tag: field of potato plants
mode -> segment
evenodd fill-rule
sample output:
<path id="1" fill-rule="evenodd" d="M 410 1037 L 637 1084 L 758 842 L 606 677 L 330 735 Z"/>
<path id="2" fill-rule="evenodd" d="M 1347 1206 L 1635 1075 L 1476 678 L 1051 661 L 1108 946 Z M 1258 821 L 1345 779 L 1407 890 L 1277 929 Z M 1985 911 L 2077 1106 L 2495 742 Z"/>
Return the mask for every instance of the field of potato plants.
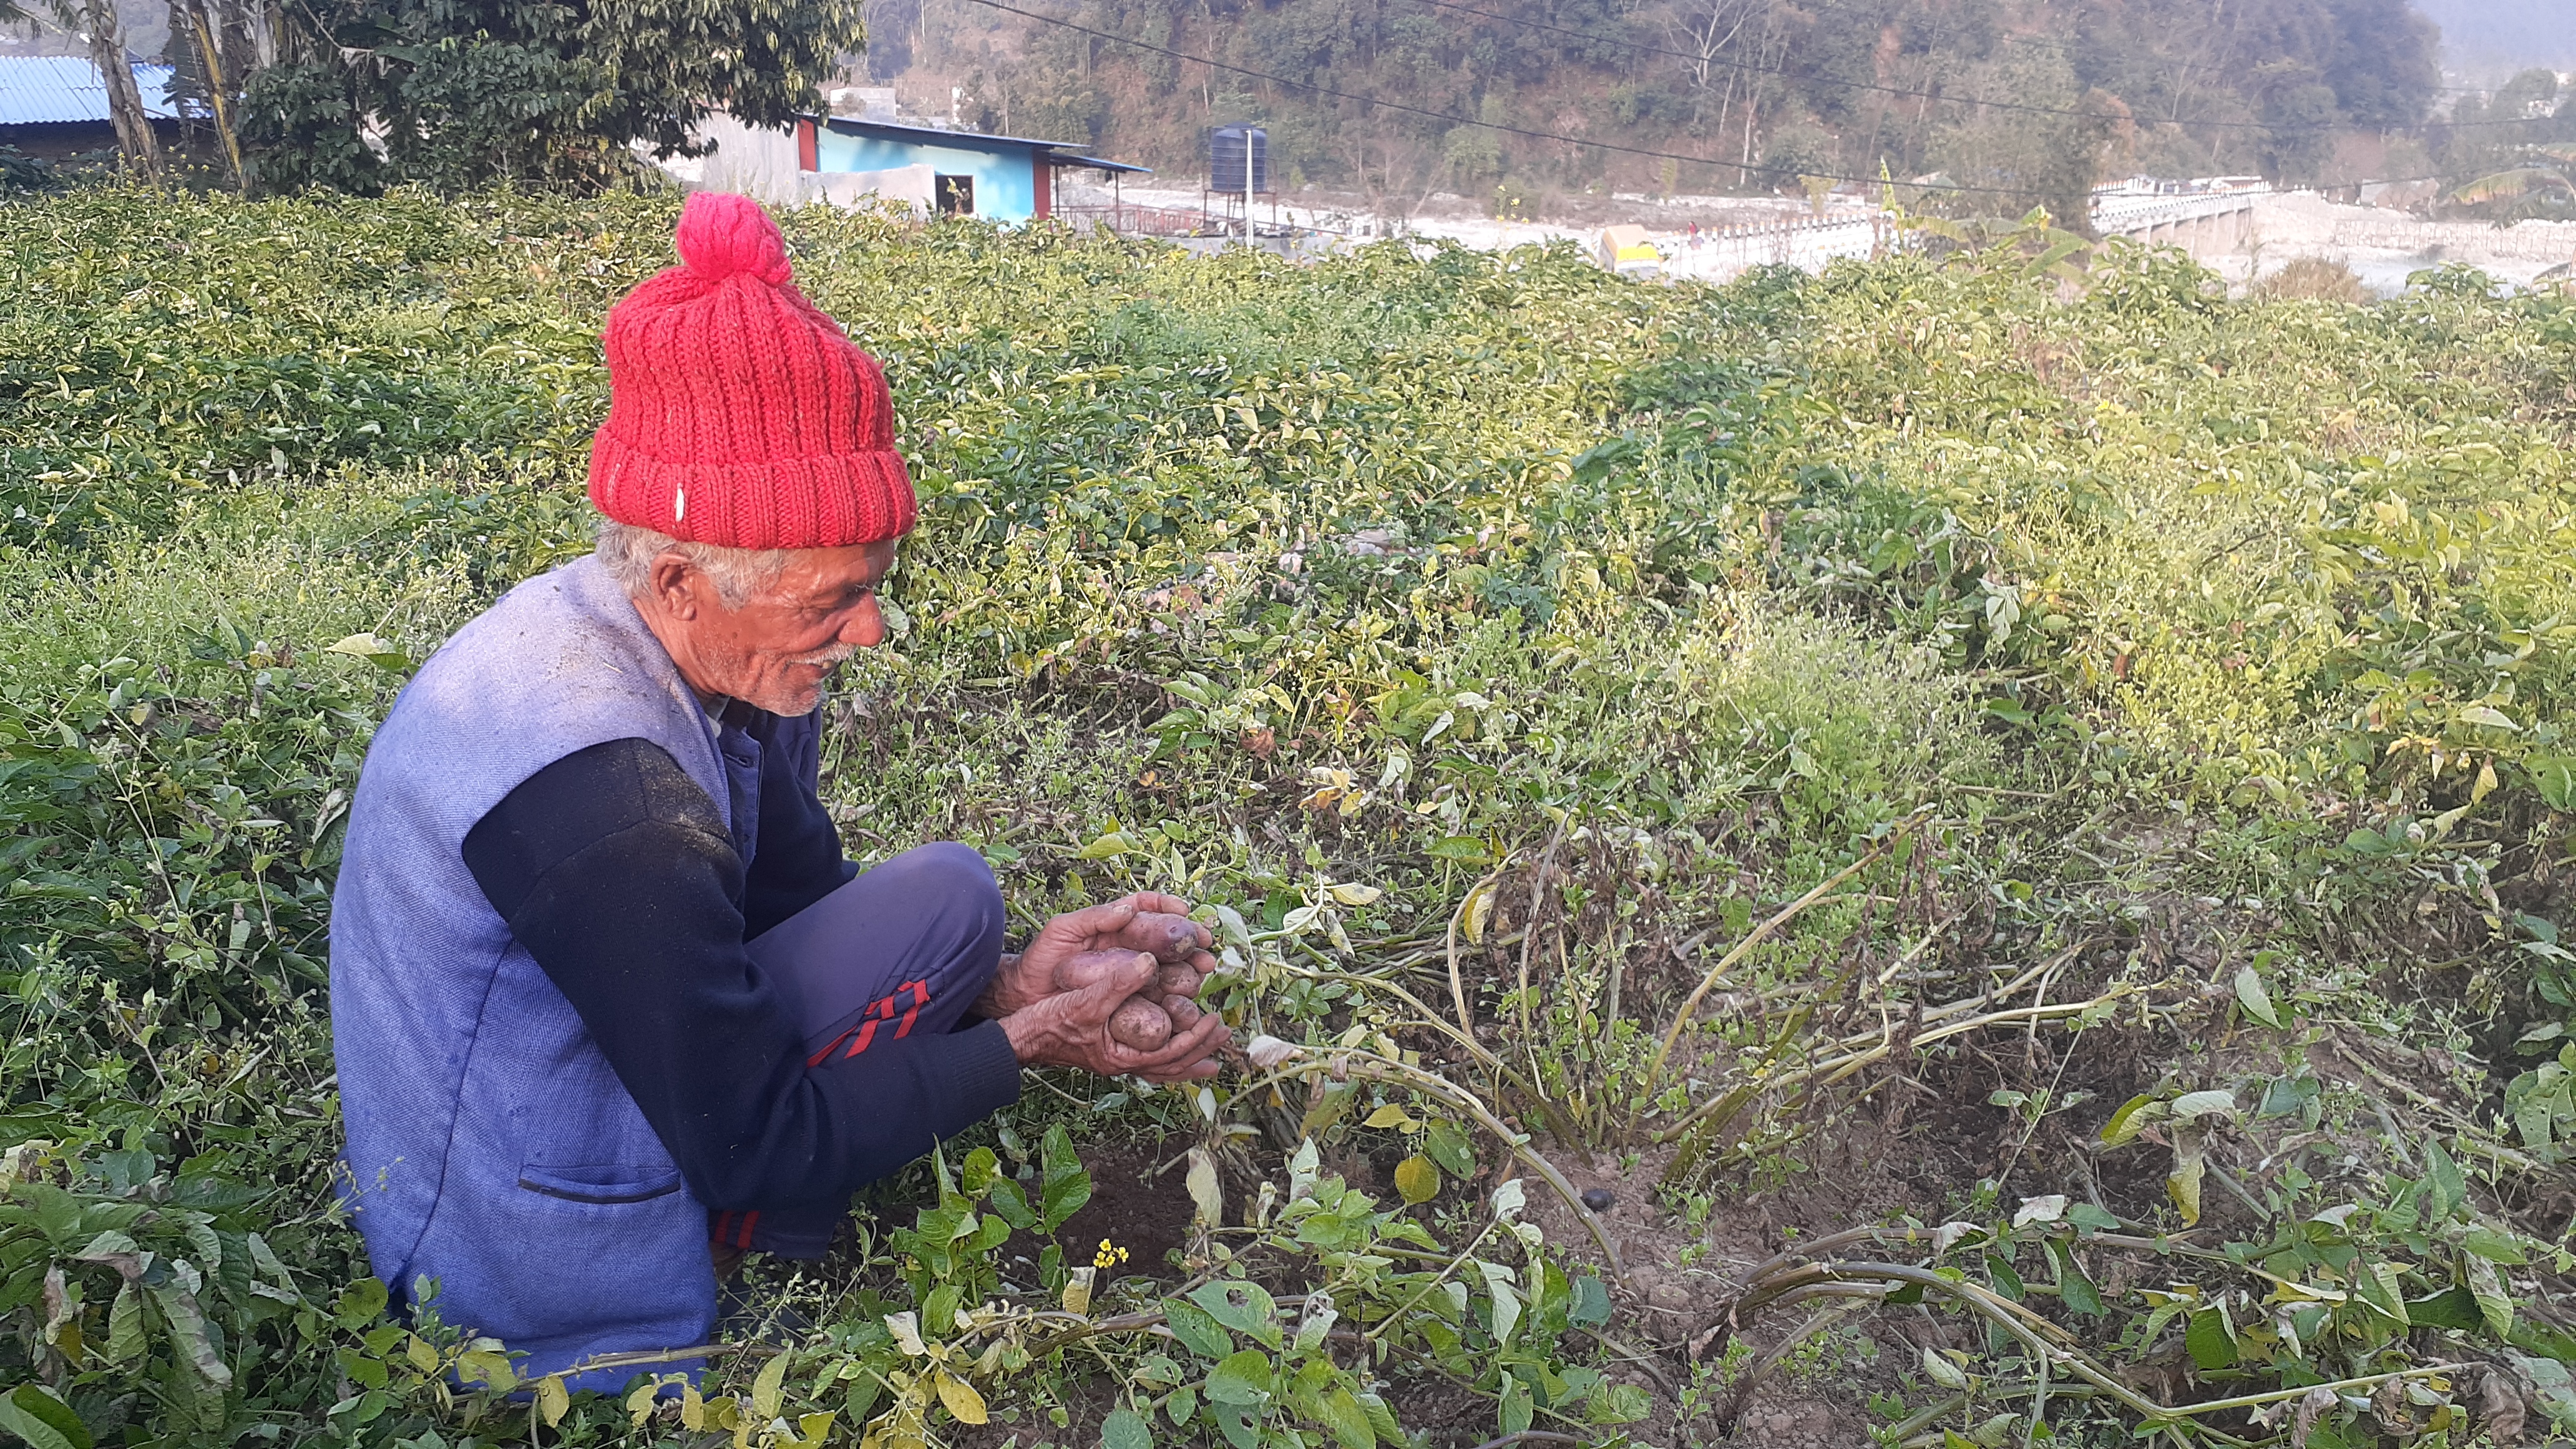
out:
<path id="1" fill-rule="evenodd" d="M 1043 1073 L 1006 1118 L 864 1196 L 828 1262 L 753 1261 L 701 1382 L 641 1355 L 627 1394 L 570 1396 L 465 1324 L 392 1320 L 330 1192 L 338 1133 L 323 942 L 341 826 L 371 730 L 416 662 L 511 584 L 587 548 L 584 453 L 607 397 L 596 337 L 607 304 L 669 259 L 672 197 L 245 202 L 99 188 L 0 207 L 0 1444 L 89 1445 L 846 1444 L 875 1449 L 1453 1449 L 1510 1444 L 2473 1446 L 2576 1433 L 2576 952 L 2568 894 L 2576 748 L 2576 303 L 2441 270 L 2383 304 L 2228 298 L 2177 253 L 2058 253 L 2032 237 L 1708 288 L 1623 282 L 1564 249 L 1490 254 L 1389 242 L 1316 264 L 818 210 L 785 218 L 802 284 L 886 360 L 924 508 L 893 581 L 895 639 L 846 668 L 828 709 L 826 791 L 860 860 L 947 838 L 988 853 L 1024 930 L 1055 910 L 1149 886 L 1201 901 L 1229 967 L 1209 988 L 1250 1049 L 1204 1092 Z"/>

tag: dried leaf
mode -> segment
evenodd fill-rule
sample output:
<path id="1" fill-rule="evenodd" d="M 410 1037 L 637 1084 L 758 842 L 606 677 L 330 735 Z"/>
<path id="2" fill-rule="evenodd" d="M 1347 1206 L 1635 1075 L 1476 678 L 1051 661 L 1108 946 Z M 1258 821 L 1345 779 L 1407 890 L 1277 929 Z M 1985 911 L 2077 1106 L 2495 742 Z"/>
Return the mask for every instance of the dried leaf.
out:
<path id="1" fill-rule="evenodd" d="M 1223 1222 L 1223 1193 L 1214 1157 L 1203 1146 L 1189 1149 L 1186 1188 L 1193 1202 L 1196 1219 L 1210 1228 L 1221 1226 Z"/>
<path id="2" fill-rule="evenodd" d="M 787 1353 L 779 1353 L 772 1356 L 756 1377 L 751 1393 L 751 1404 L 755 1418 L 765 1421 L 777 1417 L 782 1405 L 784 1380 L 790 1357 Z"/>
<path id="3" fill-rule="evenodd" d="M 2282 1024 L 2258 972 L 2250 964 L 2236 971 L 2233 984 L 2238 1004 L 2248 1017 L 2266 1026 L 2279 1029 Z"/>
<path id="4" fill-rule="evenodd" d="M 550 1427 L 557 1425 L 569 1409 L 570 1397 L 561 1375 L 548 1375 L 539 1381 L 535 1390 L 536 1406 L 543 1423 Z"/>
<path id="5" fill-rule="evenodd" d="M 987 1422 L 988 1414 L 984 1398 L 971 1384 L 943 1370 L 937 1373 L 935 1380 L 938 1397 L 950 1414 L 960 1422 L 971 1425 L 982 1425 Z"/>
<path id="6" fill-rule="evenodd" d="M 1494 903 L 1493 882 L 1487 881 L 1479 884 L 1471 893 L 1463 907 L 1461 925 L 1462 933 L 1470 944 L 1482 945 Z"/>
<path id="7" fill-rule="evenodd" d="M 1394 1183 L 1407 1204 L 1423 1204 L 1437 1196 L 1442 1186 L 1441 1173 L 1428 1157 L 1417 1153 L 1399 1163 L 1394 1172 Z"/>
<path id="8" fill-rule="evenodd" d="M 2197 1131 L 2179 1130 L 2174 1137 L 2174 1165 L 2166 1184 L 2169 1196 L 2181 1214 L 2185 1225 L 2197 1225 L 2201 1216 L 2201 1192 L 2205 1170 L 2204 1143 Z"/>

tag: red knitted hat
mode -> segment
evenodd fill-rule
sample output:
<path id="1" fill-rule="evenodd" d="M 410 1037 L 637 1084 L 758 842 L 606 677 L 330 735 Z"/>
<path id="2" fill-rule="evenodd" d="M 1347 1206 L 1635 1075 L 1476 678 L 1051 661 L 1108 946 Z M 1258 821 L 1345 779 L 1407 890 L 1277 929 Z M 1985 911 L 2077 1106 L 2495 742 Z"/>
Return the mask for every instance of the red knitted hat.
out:
<path id="1" fill-rule="evenodd" d="M 916 506 L 905 463 L 894 447 L 892 403 L 880 367 L 792 284 L 782 236 L 758 204 L 740 195 L 699 191 L 688 196 L 675 238 L 682 263 L 640 284 L 612 309 L 604 332 L 612 406 L 593 443 L 589 490 L 594 505 L 609 518 L 691 541 L 758 550 L 833 547 L 900 537 L 914 525 Z"/>

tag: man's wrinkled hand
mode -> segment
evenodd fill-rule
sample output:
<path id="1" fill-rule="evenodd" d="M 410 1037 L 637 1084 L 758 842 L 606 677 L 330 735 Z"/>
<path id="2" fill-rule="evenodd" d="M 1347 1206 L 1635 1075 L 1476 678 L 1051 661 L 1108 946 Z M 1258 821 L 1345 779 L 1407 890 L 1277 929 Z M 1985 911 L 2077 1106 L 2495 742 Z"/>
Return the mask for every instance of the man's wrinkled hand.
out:
<path id="1" fill-rule="evenodd" d="M 1104 1075 L 1135 1075 L 1157 1083 L 1196 1080 L 1215 1075 L 1219 1066 L 1213 1055 L 1229 1042 L 1231 1034 L 1217 1015 L 1209 1012 L 1187 1030 L 1176 1030 L 1165 1046 L 1146 1052 L 1119 1044 L 1109 1033 L 1110 1018 L 1126 1000 L 1151 986 L 1168 966 L 1152 952 L 1139 950 L 1122 962 L 1099 961 L 1083 974 L 1095 976 L 1090 984 L 1049 995 L 1001 1018 L 1001 1024 L 1021 1064 L 1075 1066 Z"/>
<path id="2" fill-rule="evenodd" d="M 978 1005 L 979 1013 L 989 1018 L 1006 1018 L 1060 993 L 1056 974 L 1071 958 L 1092 951 L 1123 950 L 1152 954 L 1159 966 L 1152 994 L 1157 1001 L 1168 995 L 1194 996 L 1203 978 L 1217 966 L 1208 949 L 1214 941 L 1207 929 L 1188 918 L 1189 903 L 1167 894 L 1147 892 L 1056 916 L 1045 924 L 1017 958 L 1006 958 Z"/>

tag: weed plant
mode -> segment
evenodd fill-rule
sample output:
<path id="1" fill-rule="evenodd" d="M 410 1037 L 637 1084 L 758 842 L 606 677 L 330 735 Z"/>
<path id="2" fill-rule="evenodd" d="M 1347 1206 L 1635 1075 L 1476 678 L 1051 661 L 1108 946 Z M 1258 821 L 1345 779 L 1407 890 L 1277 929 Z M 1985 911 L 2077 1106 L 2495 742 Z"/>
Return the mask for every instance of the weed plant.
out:
<path id="1" fill-rule="evenodd" d="M 1857 1380 L 1843 1413 L 1893 1443 L 2464 1444 L 2576 1421 L 2567 1285 L 2576 964 L 2566 947 L 2576 305 L 2438 270 L 2389 303 L 2227 297 L 2176 254 L 1989 246 L 1703 288 L 1634 285 L 1558 250 L 1379 245 L 1314 264 L 814 209 L 786 218 L 802 285 L 887 361 L 924 510 L 890 586 L 894 639 L 849 667 L 833 700 L 827 788 L 857 858 L 960 838 L 996 861 L 1019 921 L 1148 885 L 1206 902 L 1230 968 L 1213 992 L 1253 1049 L 1208 1091 L 1158 1093 L 1046 1074 L 1004 1119 L 878 1194 L 820 1269 L 755 1268 L 749 1309 L 695 1383 L 643 1355 L 631 1395 L 573 1400 L 434 1310 L 394 1323 L 335 1208 L 325 935 L 340 828 L 369 735 L 414 662 L 511 584 L 585 549 L 584 446 L 606 403 L 595 338 L 606 305 L 669 259 L 667 199 L 271 201 L 81 189 L 7 207 L 0 231 L 0 1081 L 0 1429 L 30 1444 L 647 1442 L 1397 1445 L 1531 1434 L 1680 1445 L 1731 1431 L 1756 1394 Z M 1155 1142 L 1197 1214 L 1169 1264 L 1054 1240 L 1091 1192 L 1083 1152 Z M 1670 1210 L 1628 1253 L 1570 1195 L 1569 1170 Z M 1728 1222 L 1814 1203 L 1768 1261 L 1720 1253 Z"/>

